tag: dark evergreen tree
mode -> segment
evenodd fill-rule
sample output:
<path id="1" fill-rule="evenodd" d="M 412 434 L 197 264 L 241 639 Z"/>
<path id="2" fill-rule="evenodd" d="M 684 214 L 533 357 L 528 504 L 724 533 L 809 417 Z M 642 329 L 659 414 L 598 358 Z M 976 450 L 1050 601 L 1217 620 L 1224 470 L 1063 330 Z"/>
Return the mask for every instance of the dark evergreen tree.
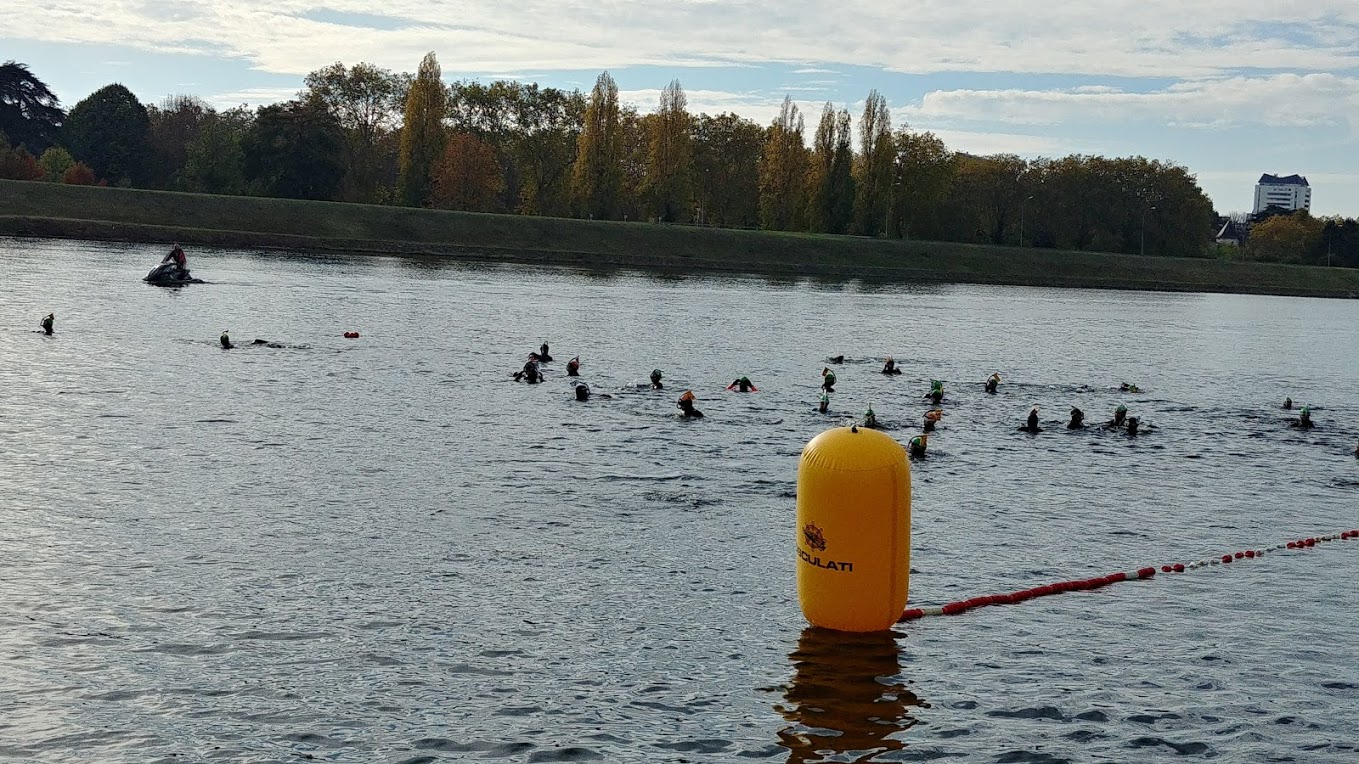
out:
<path id="1" fill-rule="evenodd" d="M 0 131 L 15 148 L 24 147 L 32 154 L 39 155 L 54 143 L 58 131 L 65 116 L 54 93 L 23 64 L 9 61 L 0 65 Z"/>
<path id="2" fill-rule="evenodd" d="M 130 90 L 116 83 L 101 88 L 80 102 L 71 110 L 62 132 L 62 142 L 75 159 L 89 165 L 94 172 L 112 185 L 141 182 L 150 172 L 150 149 L 148 140 L 149 118 L 147 110 Z"/>
<path id="3" fill-rule="evenodd" d="M 245 176 L 264 195 L 301 199 L 334 199 L 338 193 L 346 171 L 344 136 L 337 119 L 321 105 L 294 101 L 260 108 L 255 121 L 242 141 Z"/>

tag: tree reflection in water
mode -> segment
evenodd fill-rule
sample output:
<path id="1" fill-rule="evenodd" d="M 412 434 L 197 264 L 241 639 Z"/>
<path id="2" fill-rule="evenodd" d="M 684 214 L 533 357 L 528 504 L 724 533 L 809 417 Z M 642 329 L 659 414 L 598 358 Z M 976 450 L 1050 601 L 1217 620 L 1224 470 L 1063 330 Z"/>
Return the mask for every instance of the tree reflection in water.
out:
<path id="1" fill-rule="evenodd" d="M 796 671 L 785 689 L 785 703 L 774 708 L 793 724 L 779 732 L 780 744 L 789 750 L 788 762 L 873 762 L 880 753 L 904 749 L 903 732 L 918 721 L 909 714 L 912 707 L 928 707 L 905 687 L 899 663 L 896 636 L 893 632 L 850 633 L 810 627 L 803 632 L 790 658 Z"/>

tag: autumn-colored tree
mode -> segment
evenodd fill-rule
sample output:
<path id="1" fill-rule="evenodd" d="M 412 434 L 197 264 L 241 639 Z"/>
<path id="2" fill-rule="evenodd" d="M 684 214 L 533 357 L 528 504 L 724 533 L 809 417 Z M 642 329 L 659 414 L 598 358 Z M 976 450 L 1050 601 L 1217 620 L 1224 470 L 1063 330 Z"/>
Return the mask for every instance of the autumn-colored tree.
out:
<path id="1" fill-rule="evenodd" d="M 38 160 L 44 174 L 43 180 L 50 182 L 60 182 L 66 171 L 75 164 L 75 160 L 71 157 L 70 153 L 57 145 L 46 150 Z"/>
<path id="2" fill-rule="evenodd" d="M 614 215 L 625 220 L 654 220 L 653 208 L 646 194 L 649 143 L 648 136 L 652 130 L 651 125 L 656 119 L 656 114 L 640 115 L 631 105 L 620 108 L 619 129 L 620 138 L 619 161 L 620 186 Z"/>
<path id="3" fill-rule="evenodd" d="M 852 119 L 847 109 L 842 109 L 836 116 L 835 145 L 830 171 L 828 202 L 828 232 L 838 234 L 844 234 L 849 232 L 853 224 L 854 208 L 856 197 L 856 182 L 853 175 L 854 157 L 852 146 Z"/>
<path id="4" fill-rule="evenodd" d="M 886 223 L 894 174 L 895 148 L 893 144 L 891 120 L 885 98 L 876 90 L 870 90 L 860 122 L 860 154 L 856 168 L 855 229 L 863 235 L 875 236 L 882 232 Z"/>
<path id="5" fill-rule="evenodd" d="M 478 212 L 498 211 L 499 194 L 503 191 L 504 179 L 492 145 L 468 133 L 456 133 L 447 140 L 445 151 L 433 173 L 432 202 L 437 208 Z"/>
<path id="6" fill-rule="evenodd" d="M 244 106 L 224 112 L 210 114 L 187 149 L 182 181 L 185 190 L 205 193 L 230 195 L 242 193 L 245 187 L 243 142 L 253 123 L 253 117 Z"/>
<path id="7" fill-rule="evenodd" d="M 824 105 L 810 151 L 807 176 L 808 180 L 807 200 L 808 204 L 807 218 L 809 230 L 813 232 L 826 232 L 830 230 L 831 206 L 831 172 L 835 154 L 835 109 L 830 101 Z"/>
<path id="8" fill-rule="evenodd" d="M 894 182 L 893 211 L 889 219 L 896 222 L 898 226 L 889 228 L 888 234 L 916 238 L 939 238 L 938 217 L 954 177 L 954 157 L 942 141 L 930 132 L 918 133 L 903 129 L 895 135 L 896 155 L 896 178 Z"/>
<path id="9" fill-rule="evenodd" d="M 435 164 L 443 154 L 446 135 L 443 125 L 447 99 L 440 68 L 434 53 L 430 51 L 422 60 L 406 99 L 399 158 L 398 199 L 406 206 L 418 207 L 427 205 L 429 198 L 431 173 Z"/>
<path id="10" fill-rule="evenodd" d="M 35 158 L 23 147 L 11 148 L 7 140 L 0 136 L 0 179 L 31 181 L 43 180 L 44 176 L 43 168 Z"/>
<path id="11" fill-rule="evenodd" d="M 1017 243 L 1017 233 L 1023 198 L 1017 181 L 1027 167 L 1023 160 L 1013 154 L 984 157 L 962 154 L 957 156 L 953 181 L 941 212 L 941 228 L 946 240 L 1000 245 Z"/>
<path id="12" fill-rule="evenodd" d="M 598 77 L 587 104 L 578 145 L 572 180 L 573 195 L 578 214 L 592 218 L 607 219 L 615 217 L 619 206 L 622 183 L 622 134 L 617 85 L 607 71 Z"/>
<path id="13" fill-rule="evenodd" d="M 524 214 L 564 216 L 570 213 L 570 178 L 585 111 L 585 100 L 578 91 L 567 92 L 550 88 L 540 88 L 534 84 L 524 88 L 515 104 L 515 123 L 518 129 L 511 148 L 519 171 L 518 210 Z"/>
<path id="14" fill-rule="evenodd" d="M 1276 215 L 1254 225 L 1245 244 L 1248 259 L 1286 263 L 1300 263 L 1305 261 L 1321 239 L 1325 223 L 1312 217 L 1304 209 L 1289 215 Z"/>
<path id="15" fill-rule="evenodd" d="M 658 109 L 649 125 L 646 182 L 646 195 L 651 202 L 653 214 L 662 222 L 687 222 L 690 216 L 692 190 L 691 183 L 692 161 L 692 119 L 687 110 L 687 100 L 679 80 L 673 80 L 661 93 Z"/>
<path id="16" fill-rule="evenodd" d="M 762 227 L 772 230 L 797 230 L 805 226 L 806 169 L 808 161 L 808 153 L 803 139 L 804 121 L 791 97 L 786 96 L 777 117 L 769 129 L 765 142 L 760 170 L 760 218 Z"/>
<path id="17" fill-rule="evenodd" d="M 148 175 L 150 150 L 148 142 L 149 117 L 146 109 L 130 90 L 120 84 L 111 84 L 98 90 L 77 104 L 71 111 L 62 130 L 62 142 L 75 158 L 88 164 L 96 174 L 115 184 L 139 182 Z"/>
<path id="18" fill-rule="evenodd" d="M 77 162 L 65 171 L 62 178 L 62 182 L 69 185 L 83 185 L 87 186 L 102 185 L 106 185 L 106 182 L 98 179 L 92 168 L 82 162 Z"/>
<path id="19" fill-rule="evenodd" d="M 343 63 L 338 62 L 307 74 L 303 99 L 320 103 L 335 117 L 344 132 L 347 171 L 342 189 L 342 198 L 353 201 L 374 202 L 383 198 L 382 181 L 384 159 L 384 139 L 396 130 L 402 116 L 406 83 L 403 76 L 369 63 L 359 63 L 347 68 Z"/>
<path id="20" fill-rule="evenodd" d="M 698 117 L 695 124 L 694 155 L 696 198 L 700 223 L 706 225 L 754 227 L 759 225 L 759 168 L 766 130 L 756 123 L 733 114 L 722 114 L 712 118 L 705 114 Z"/>
<path id="21" fill-rule="evenodd" d="M 150 153 L 144 178 L 151 187 L 164 189 L 185 190 L 182 175 L 189 145 L 193 142 L 206 119 L 212 114 L 213 110 L 196 97 L 185 95 L 169 96 L 158 106 L 151 106 L 147 109 L 149 121 L 148 138 Z"/>

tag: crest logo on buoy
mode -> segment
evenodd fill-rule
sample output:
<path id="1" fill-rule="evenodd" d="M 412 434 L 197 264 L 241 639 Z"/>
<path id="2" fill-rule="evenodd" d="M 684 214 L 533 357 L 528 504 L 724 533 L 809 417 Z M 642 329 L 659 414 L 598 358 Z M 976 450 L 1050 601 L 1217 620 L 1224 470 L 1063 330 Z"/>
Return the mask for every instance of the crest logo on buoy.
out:
<path id="1" fill-rule="evenodd" d="M 822 530 L 814 524 L 810 523 L 803 528 L 804 538 L 808 546 L 818 551 L 825 551 L 827 547 L 826 541 Z"/>

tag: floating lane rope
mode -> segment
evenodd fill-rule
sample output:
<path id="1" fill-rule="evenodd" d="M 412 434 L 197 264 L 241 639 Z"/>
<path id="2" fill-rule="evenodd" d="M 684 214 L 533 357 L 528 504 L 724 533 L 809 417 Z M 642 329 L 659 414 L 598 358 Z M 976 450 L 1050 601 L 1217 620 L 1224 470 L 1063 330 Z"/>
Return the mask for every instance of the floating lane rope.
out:
<path id="1" fill-rule="evenodd" d="M 1006 604 L 1017 604 L 1031 599 L 1074 591 L 1087 591 L 1126 581 L 1134 581 L 1153 577 L 1157 572 L 1157 567 L 1151 566 L 1128 572 L 1117 572 L 1099 577 L 1048 584 L 1008 594 L 988 595 L 953 602 L 942 605 L 906 609 L 898 621 L 903 622 L 936 615 L 955 615 L 986 606 Z M 1258 549 L 1246 550 L 1191 562 L 1160 565 L 1159 570 L 1164 573 L 1182 573 L 1217 565 L 1230 564 L 1239 560 L 1252 559 L 1283 550 L 1301 550 L 1311 548 L 1321 543 L 1339 540 L 1359 540 L 1359 530 L 1351 530 L 1329 535 L 1311 537 Z"/>

